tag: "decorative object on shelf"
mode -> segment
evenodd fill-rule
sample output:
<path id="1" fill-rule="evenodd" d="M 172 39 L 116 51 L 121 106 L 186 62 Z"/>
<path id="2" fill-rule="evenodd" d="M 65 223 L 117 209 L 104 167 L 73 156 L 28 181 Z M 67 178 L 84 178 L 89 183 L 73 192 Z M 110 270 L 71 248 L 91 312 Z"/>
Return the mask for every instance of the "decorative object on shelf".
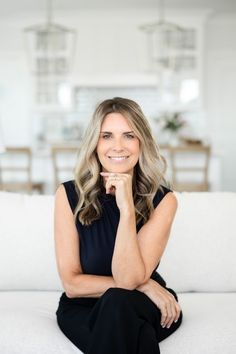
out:
<path id="1" fill-rule="evenodd" d="M 189 137 L 181 137 L 181 142 L 182 140 L 183 144 L 190 145 L 203 145 L 203 140 L 199 139 L 197 139 Z"/>
<path id="2" fill-rule="evenodd" d="M 156 118 L 154 120 L 158 123 L 159 129 L 166 132 L 167 134 L 166 138 L 166 142 L 171 145 L 174 146 L 178 145 L 180 141 L 179 133 L 184 126 L 186 125 L 186 121 L 182 118 L 182 112 L 164 112 Z"/>
<path id="3" fill-rule="evenodd" d="M 158 0 L 159 16 L 159 20 L 156 22 L 140 26 L 139 28 L 147 34 L 149 55 L 152 69 L 159 70 L 166 70 L 174 72 L 187 67 L 191 67 L 196 64 L 192 62 L 195 58 L 191 57 L 187 58 L 184 54 L 185 49 L 191 49 L 194 44 L 194 40 L 195 32 L 191 29 L 186 29 L 179 25 L 165 20 L 164 7 L 164 0 Z"/>

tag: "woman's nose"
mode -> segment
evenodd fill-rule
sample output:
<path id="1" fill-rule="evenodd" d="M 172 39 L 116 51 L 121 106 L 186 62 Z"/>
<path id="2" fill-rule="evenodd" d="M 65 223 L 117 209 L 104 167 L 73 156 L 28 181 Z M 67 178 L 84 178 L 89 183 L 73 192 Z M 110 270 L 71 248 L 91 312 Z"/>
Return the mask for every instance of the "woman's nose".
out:
<path id="1" fill-rule="evenodd" d="M 121 141 L 120 140 L 116 140 L 115 142 L 114 140 L 113 150 L 120 151 L 124 150 L 123 149 L 123 145 Z"/>

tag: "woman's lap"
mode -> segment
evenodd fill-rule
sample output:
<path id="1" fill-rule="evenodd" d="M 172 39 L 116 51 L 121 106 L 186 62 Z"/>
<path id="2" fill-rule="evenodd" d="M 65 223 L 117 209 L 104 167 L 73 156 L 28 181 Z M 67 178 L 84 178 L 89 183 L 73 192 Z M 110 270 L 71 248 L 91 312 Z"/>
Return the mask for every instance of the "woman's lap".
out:
<path id="1" fill-rule="evenodd" d="M 137 318 L 141 318 L 152 326 L 156 333 L 157 341 L 159 342 L 163 340 L 173 333 L 180 325 L 182 321 L 182 311 L 177 323 L 173 322 L 169 329 L 167 328 L 162 328 L 160 323 L 161 317 L 161 312 L 153 302 L 144 294 L 136 290 L 129 290 L 117 288 L 110 288 L 99 298 L 85 298 L 71 299 L 67 298 L 65 294 L 63 294 L 60 300 L 58 310 L 56 311 L 58 324 L 63 333 L 80 349 L 84 351 L 88 344 L 91 332 L 90 331 L 89 321 L 93 318 L 94 314 L 100 306 L 100 304 L 108 303 L 114 301 L 114 310 L 119 311 L 122 307 L 124 303 L 127 307 L 132 306 L 137 315 Z M 172 293 L 178 302 L 178 297 L 174 290 L 170 288 L 165 288 Z M 108 306 L 110 311 L 113 312 L 113 307 L 112 306 Z"/>

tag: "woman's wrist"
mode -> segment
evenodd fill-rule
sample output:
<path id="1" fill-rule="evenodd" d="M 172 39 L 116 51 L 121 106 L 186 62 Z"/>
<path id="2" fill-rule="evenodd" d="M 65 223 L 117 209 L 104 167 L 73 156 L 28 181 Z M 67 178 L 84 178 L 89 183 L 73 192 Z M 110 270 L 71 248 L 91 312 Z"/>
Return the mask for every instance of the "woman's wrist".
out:
<path id="1" fill-rule="evenodd" d="M 138 290 L 146 294 L 148 293 L 150 289 L 151 279 L 148 280 L 148 281 L 138 286 L 137 289 Z"/>
<path id="2" fill-rule="evenodd" d="M 123 218 L 128 219 L 132 219 L 130 220 L 134 219 L 135 221 L 135 210 L 134 206 L 126 206 L 125 208 L 121 208 L 120 211 L 120 216 Z"/>

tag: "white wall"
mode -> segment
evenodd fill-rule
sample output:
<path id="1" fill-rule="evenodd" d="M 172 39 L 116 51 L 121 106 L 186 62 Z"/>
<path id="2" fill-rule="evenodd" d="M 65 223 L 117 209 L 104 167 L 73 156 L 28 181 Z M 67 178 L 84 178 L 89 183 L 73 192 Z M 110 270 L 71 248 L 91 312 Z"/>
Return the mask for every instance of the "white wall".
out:
<path id="1" fill-rule="evenodd" d="M 75 69 L 72 80 L 78 84 L 87 82 L 96 81 L 102 84 L 107 81 L 126 82 L 151 82 L 152 78 L 145 72 L 147 65 L 147 59 L 144 36 L 137 28 L 138 24 L 146 23 L 156 19 L 156 14 L 149 11 L 135 12 L 120 11 L 111 13 L 103 11 L 97 13 L 84 12 L 77 15 L 66 15 L 58 14 L 57 21 L 73 28 L 78 27 L 78 42 Z M 204 108 L 206 113 L 208 132 L 215 150 L 221 155 L 223 168 L 222 175 L 222 189 L 236 191 L 236 145 L 235 141 L 236 121 L 235 112 L 236 96 L 235 92 L 236 74 L 236 42 L 234 38 L 236 31 L 236 14 L 228 16 L 220 16 L 209 19 L 206 29 L 205 64 Z M 23 17 L 1 19 L 0 26 L 0 112 L 5 138 L 7 144 L 31 144 L 32 107 L 32 81 L 29 74 L 22 35 L 22 29 L 32 24 L 43 21 L 41 16 L 36 17 L 28 14 Z"/>
<path id="2" fill-rule="evenodd" d="M 235 39 L 236 27 L 236 13 L 230 15 L 218 16 L 210 20 L 207 27 L 206 50 L 206 104 L 209 132 L 213 144 L 221 156 L 222 162 L 222 189 L 228 191 L 236 191 L 236 43 Z"/>
<path id="3" fill-rule="evenodd" d="M 32 89 L 31 88 L 31 82 L 24 50 L 23 51 L 22 29 L 21 25 L 17 25 L 14 20 L 12 21 L 6 21 L 2 19 L 0 22 L 0 115 L 1 123 L 6 143 L 14 145 L 21 144 L 21 145 L 30 143 L 30 128 L 29 124 L 30 120 L 30 110 Z"/>

